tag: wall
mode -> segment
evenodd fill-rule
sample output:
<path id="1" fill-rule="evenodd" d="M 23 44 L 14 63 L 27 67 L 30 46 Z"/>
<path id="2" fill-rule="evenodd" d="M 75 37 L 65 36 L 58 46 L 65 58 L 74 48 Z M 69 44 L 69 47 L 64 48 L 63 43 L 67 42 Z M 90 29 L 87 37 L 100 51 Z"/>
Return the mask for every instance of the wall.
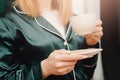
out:
<path id="1" fill-rule="evenodd" d="M 120 38 L 119 33 L 120 32 L 119 27 L 120 27 L 119 24 L 120 21 L 118 21 L 120 16 L 120 14 L 118 14 L 119 7 L 120 7 L 119 5 L 120 1 L 118 0 L 101 0 L 101 18 L 103 22 L 103 26 L 104 30 L 102 31 L 104 31 L 104 35 L 102 39 L 102 46 L 104 50 L 102 54 L 103 62 L 104 72 L 105 76 L 105 80 L 120 80 L 120 72 L 119 74 L 120 70 L 120 62 L 119 62 L 120 60 L 119 39 Z"/>

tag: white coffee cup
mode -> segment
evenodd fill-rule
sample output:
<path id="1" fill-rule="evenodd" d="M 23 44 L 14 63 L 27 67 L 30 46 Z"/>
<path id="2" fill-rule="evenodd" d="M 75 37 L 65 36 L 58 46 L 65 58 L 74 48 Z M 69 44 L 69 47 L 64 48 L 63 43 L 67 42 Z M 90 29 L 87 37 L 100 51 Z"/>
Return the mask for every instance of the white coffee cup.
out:
<path id="1" fill-rule="evenodd" d="M 78 35 L 84 35 L 92 33 L 96 26 L 96 14 L 92 13 L 94 14 L 89 14 L 91 13 L 87 14 L 80 14 L 76 16 L 71 17 L 70 22 L 73 29 L 76 33 Z"/>

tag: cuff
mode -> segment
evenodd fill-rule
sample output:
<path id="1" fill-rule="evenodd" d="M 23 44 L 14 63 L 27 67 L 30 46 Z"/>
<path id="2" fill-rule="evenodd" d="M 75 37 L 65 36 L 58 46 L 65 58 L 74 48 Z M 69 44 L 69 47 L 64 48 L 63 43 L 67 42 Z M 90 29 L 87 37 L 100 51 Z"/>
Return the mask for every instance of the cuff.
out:
<path id="1" fill-rule="evenodd" d="M 82 60 L 82 62 L 85 68 L 86 67 L 92 67 L 96 66 L 98 55 L 99 54 L 96 55 L 91 58 L 86 59 Z M 90 48 L 99 48 L 99 43 L 98 43 L 95 45 L 90 46 L 90 45 L 87 44 L 85 39 L 84 37 L 84 42 L 82 47 L 83 49 Z"/>
<path id="2" fill-rule="evenodd" d="M 33 67 L 33 71 L 35 78 L 35 80 L 43 80 L 42 72 L 41 67 L 41 66 L 40 62 L 36 62 L 36 64 L 35 62 L 33 66 L 32 69 Z"/>
<path id="3" fill-rule="evenodd" d="M 88 67 L 88 68 L 96 66 L 98 57 L 98 55 L 95 55 L 94 57 L 82 60 L 82 65 L 83 63 L 84 67 Z"/>

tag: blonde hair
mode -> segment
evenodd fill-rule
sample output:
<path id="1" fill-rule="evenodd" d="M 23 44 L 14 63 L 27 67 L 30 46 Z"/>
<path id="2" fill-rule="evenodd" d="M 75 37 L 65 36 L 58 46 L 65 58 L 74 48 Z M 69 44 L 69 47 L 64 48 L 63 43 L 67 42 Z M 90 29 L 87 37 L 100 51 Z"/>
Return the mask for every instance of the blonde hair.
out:
<path id="1" fill-rule="evenodd" d="M 70 18 L 72 15 L 72 0 L 67 1 L 69 0 L 52 0 L 51 4 L 51 8 L 53 9 L 57 9 L 58 10 L 62 20 L 65 25 L 67 25 L 68 21 L 69 23 Z M 27 15 L 31 17 L 35 17 L 39 16 L 40 12 L 40 8 L 37 0 L 15 0 L 14 4 L 15 6 L 19 6 L 20 8 L 23 12 L 28 13 Z"/>

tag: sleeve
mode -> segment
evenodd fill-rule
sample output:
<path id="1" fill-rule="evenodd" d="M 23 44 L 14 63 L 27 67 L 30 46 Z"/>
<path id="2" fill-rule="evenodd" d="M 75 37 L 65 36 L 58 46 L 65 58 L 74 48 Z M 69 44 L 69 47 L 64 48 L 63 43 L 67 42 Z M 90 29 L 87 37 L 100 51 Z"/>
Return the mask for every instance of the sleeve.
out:
<path id="1" fill-rule="evenodd" d="M 15 54 L 17 54 L 13 52 L 12 48 L 15 41 L 15 35 L 14 33 L 16 32 L 13 32 L 14 30 L 13 26 L 15 25 L 10 21 L 3 19 L 0 18 L 0 80 L 43 80 L 42 76 L 41 67 L 41 66 L 40 62 L 35 62 L 31 64 L 27 65 L 23 63 L 22 64 L 18 61 L 20 60 L 14 60 L 15 58 Z"/>
<path id="2" fill-rule="evenodd" d="M 82 60 L 83 68 L 83 72 L 87 75 L 88 79 L 89 80 L 93 77 L 94 71 L 96 67 L 97 64 L 98 54 L 96 55 L 91 58 L 86 59 Z M 95 45 L 91 46 L 87 45 L 86 41 L 84 39 L 84 43 L 82 47 L 82 48 L 86 48 L 84 49 L 89 48 L 98 48 L 99 47 L 99 43 L 98 43 Z"/>

